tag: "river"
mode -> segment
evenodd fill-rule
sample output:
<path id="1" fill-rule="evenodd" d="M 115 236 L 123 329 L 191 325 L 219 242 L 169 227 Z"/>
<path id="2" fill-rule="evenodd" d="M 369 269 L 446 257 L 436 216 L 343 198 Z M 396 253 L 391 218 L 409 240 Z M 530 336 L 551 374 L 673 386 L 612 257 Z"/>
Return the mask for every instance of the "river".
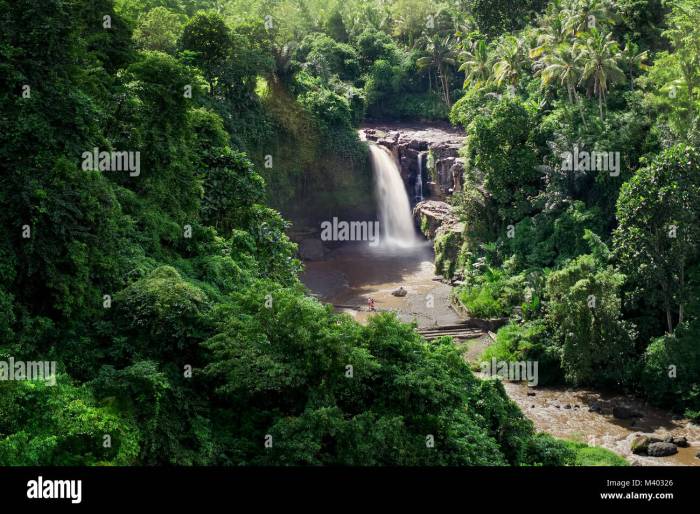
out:
<path id="1" fill-rule="evenodd" d="M 694 456 L 700 451 L 700 426 L 683 419 L 673 419 L 671 413 L 650 406 L 632 396 L 608 394 L 587 389 L 528 387 L 524 383 L 504 382 L 506 391 L 538 429 L 557 437 L 582 441 L 609 449 L 626 458 L 633 465 L 685 465 L 700 466 L 700 460 Z M 427 242 L 410 248 L 371 247 L 366 243 L 346 244 L 330 252 L 324 260 L 308 262 L 301 278 L 310 290 L 323 300 L 336 305 L 338 310 L 350 314 L 363 324 L 371 314 L 367 308 L 367 298 L 374 297 L 378 311 L 393 311 L 405 322 L 415 321 L 419 327 L 442 326 L 458 323 L 462 320 L 450 307 L 450 286 L 436 280 L 431 245 Z M 687 437 L 691 447 L 679 449 L 678 454 L 666 457 L 652 457 L 633 455 L 630 450 L 631 439 L 639 432 L 662 438 L 668 435 Z M 487 336 L 460 344 L 466 359 L 475 361 L 491 340 Z M 612 406 L 624 405 L 644 415 L 641 419 L 620 420 L 612 416 Z M 397 297 L 390 294 L 402 285 L 407 291 L 406 297 Z M 602 408 L 601 412 L 590 411 L 589 407 L 597 403 Z"/>

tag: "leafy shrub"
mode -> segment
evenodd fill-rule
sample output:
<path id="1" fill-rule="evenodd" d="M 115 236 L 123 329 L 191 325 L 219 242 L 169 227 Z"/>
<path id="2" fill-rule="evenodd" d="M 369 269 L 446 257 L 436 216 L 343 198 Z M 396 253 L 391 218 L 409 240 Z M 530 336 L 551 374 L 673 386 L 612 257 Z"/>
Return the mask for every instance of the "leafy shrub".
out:
<path id="1" fill-rule="evenodd" d="M 472 316 L 483 318 L 492 318 L 510 315 L 512 308 L 520 303 L 523 299 L 522 291 L 524 284 L 524 275 L 509 276 L 503 271 L 497 268 L 487 267 L 482 274 L 473 274 L 468 277 L 467 284 L 458 288 L 456 294 L 458 299 L 467 309 Z"/>
<path id="2" fill-rule="evenodd" d="M 496 342 L 486 349 L 481 360 L 487 363 L 493 359 L 497 361 L 533 361 L 538 363 L 538 385 L 547 385 L 561 383 L 563 379 L 563 373 L 561 367 L 561 350 L 551 343 L 546 326 L 543 320 L 538 320 L 522 324 L 511 323 L 500 329 L 497 333 Z"/>
<path id="3" fill-rule="evenodd" d="M 630 324 L 622 320 L 619 291 L 625 277 L 611 267 L 605 267 L 592 255 L 583 255 L 573 260 L 562 269 L 551 273 L 547 280 L 547 294 L 549 301 L 547 308 L 547 321 L 554 329 L 553 338 L 562 349 L 562 364 L 567 380 L 575 384 L 619 384 L 627 378 L 627 367 L 633 352 L 634 329 Z"/>
<path id="4" fill-rule="evenodd" d="M 700 411 L 700 349 L 697 342 L 700 335 L 700 324 L 697 320 L 690 323 L 685 323 L 677 327 L 673 334 L 654 339 L 645 351 L 641 384 L 650 401 L 662 405 L 669 406 L 679 411 L 687 410 L 686 416 L 697 418 L 697 411 Z"/>

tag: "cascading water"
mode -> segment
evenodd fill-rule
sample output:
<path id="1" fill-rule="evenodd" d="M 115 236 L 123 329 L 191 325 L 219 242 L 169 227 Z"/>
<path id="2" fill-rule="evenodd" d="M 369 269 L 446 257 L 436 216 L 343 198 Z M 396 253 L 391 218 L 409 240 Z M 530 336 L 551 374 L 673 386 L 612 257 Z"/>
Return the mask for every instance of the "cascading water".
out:
<path id="1" fill-rule="evenodd" d="M 382 236 L 381 243 L 386 246 L 411 247 L 421 244 L 416 234 L 410 207 L 409 199 L 402 180 L 396 160 L 389 149 L 369 141 L 371 161 L 375 179 L 375 189 L 378 202 Z"/>
<path id="2" fill-rule="evenodd" d="M 427 152 L 420 152 L 417 157 L 417 166 L 418 170 L 414 189 L 415 195 L 415 202 L 417 203 L 423 201 L 423 180 L 422 176 L 423 172 L 423 158 Z"/>

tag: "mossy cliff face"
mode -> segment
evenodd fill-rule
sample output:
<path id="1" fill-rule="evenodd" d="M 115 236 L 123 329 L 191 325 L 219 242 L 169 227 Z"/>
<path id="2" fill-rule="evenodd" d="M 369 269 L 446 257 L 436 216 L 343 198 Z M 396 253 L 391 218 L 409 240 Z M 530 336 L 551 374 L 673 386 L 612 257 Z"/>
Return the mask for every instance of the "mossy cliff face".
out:
<path id="1" fill-rule="evenodd" d="M 447 278 L 452 278 L 462 267 L 460 256 L 464 254 L 466 246 L 466 241 L 464 233 L 465 229 L 464 223 L 459 222 L 450 205 L 444 202 L 432 200 L 427 200 L 417 204 L 413 212 L 423 234 L 434 242 L 435 260 L 436 273 L 440 274 Z"/>
<path id="2" fill-rule="evenodd" d="M 373 193 L 373 181 L 368 149 L 365 143 L 361 141 L 356 130 L 348 124 L 333 126 L 320 124 L 299 101 L 282 88 L 271 85 L 262 100 L 271 130 L 268 137 L 248 143 L 250 156 L 265 179 L 269 203 L 297 226 L 315 227 L 322 221 L 335 217 L 346 220 L 376 220 L 376 209 Z"/>

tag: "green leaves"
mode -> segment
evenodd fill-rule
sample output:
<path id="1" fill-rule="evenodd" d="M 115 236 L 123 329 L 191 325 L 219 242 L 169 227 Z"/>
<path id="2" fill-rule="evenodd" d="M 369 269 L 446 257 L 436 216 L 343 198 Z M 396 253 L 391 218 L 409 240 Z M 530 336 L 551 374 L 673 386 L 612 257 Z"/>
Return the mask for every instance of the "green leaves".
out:
<path id="1" fill-rule="evenodd" d="M 669 334 L 677 324 L 683 321 L 683 307 L 687 297 L 685 276 L 687 265 L 697 255 L 700 235 L 700 160 L 695 149 L 682 145 L 678 145 L 665 151 L 650 164 L 638 170 L 634 177 L 623 186 L 617 204 L 617 216 L 619 225 L 614 234 L 616 253 L 624 271 L 630 279 L 630 287 L 636 299 L 642 297 L 664 315 Z"/>

